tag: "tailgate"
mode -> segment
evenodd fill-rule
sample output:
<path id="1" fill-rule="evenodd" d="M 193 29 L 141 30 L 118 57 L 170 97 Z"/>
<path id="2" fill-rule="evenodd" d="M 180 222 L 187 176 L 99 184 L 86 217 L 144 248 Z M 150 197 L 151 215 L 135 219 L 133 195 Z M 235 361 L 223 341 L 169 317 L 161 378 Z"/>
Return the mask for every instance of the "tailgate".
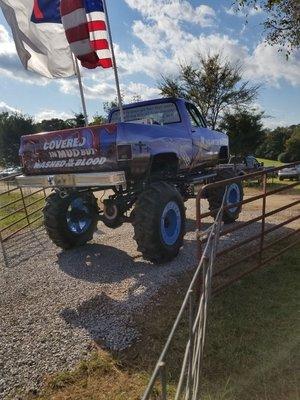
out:
<path id="1" fill-rule="evenodd" d="M 84 128 L 79 128 L 22 136 L 21 140 L 20 155 L 23 168 L 26 175 L 30 175 L 55 173 L 108 171 L 117 169 L 116 148 L 117 124 L 108 124 L 99 126 Z"/>

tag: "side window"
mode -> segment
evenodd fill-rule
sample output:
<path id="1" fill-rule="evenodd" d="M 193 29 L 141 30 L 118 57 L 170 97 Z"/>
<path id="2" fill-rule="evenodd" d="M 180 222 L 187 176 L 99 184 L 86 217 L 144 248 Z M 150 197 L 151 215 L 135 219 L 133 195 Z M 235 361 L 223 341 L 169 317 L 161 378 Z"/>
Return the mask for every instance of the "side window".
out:
<path id="1" fill-rule="evenodd" d="M 193 104 L 187 103 L 186 102 L 186 106 L 190 120 L 192 127 L 206 127 L 206 125 L 204 120 L 201 115 L 197 109 Z"/>

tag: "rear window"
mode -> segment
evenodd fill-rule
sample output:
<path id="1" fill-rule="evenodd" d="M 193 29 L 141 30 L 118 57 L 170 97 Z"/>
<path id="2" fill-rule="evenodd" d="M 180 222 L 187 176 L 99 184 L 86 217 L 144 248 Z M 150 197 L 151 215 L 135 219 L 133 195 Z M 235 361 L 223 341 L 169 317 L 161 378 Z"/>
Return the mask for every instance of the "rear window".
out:
<path id="1" fill-rule="evenodd" d="M 177 107 L 175 103 L 171 102 L 167 103 L 160 103 L 148 105 L 141 106 L 137 106 L 132 108 L 124 109 L 125 122 L 132 122 L 148 124 L 154 124 L 163 125 L 181 122 L 180 116 Z M 112 123 L 120 122 L 120 112 L 121 111 L 117 110 L 112 113 L 111 118 Z"/>

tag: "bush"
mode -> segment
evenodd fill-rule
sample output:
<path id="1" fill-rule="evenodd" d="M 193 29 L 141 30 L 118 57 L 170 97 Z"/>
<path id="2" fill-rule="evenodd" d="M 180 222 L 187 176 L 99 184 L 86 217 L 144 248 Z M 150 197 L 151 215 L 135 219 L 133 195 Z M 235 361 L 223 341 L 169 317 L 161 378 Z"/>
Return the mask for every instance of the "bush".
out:
<path id="1" fill-rule="evenodd" d="M 283 163 L 289 163 L 290 161 L 290 155 L 286 152 L 281 153 L 278 157 L 278 161 L 282 162 Z"/>
<path id="2" fill-rule="evenodd" d="M 4 112 L 0 114 L 0 164 L 6 166 L 14 166 L 19 165 L 19 155 L 20 140 L 22 135 L 26 135 L 30 134 L 35 133 L 35 128 L 33 120 L 31 117 L 17 113 L 12 113 Z"/>

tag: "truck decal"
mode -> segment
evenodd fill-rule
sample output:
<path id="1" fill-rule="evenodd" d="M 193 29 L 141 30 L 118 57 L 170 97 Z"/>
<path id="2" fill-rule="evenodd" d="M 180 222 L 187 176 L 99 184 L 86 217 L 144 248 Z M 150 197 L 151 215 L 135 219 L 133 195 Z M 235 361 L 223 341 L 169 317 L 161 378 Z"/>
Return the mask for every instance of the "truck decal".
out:
<path id="1" fill-rule="evenodd" d="M 35 162 L 34 166 L 32 167 L 35 169 L 45 169 L 71 167 L 93 166 L 100 165 L 102 165 L 108 160 L 104 157 L 95 157 L 97 158 L 79 159 L 71 159 L 59 160 L 43 162 Z"/>

